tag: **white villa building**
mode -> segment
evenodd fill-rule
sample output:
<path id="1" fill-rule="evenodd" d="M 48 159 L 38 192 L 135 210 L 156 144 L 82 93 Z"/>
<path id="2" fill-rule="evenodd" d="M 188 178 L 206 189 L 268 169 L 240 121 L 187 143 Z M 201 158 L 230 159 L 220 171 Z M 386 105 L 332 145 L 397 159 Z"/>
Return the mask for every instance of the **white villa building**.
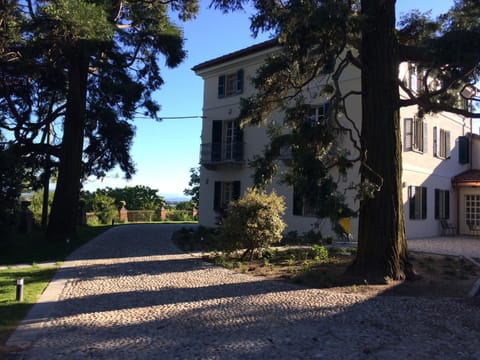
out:
<path id="1" fill-rule="evenodd" d="M 480 227 L 480 155 L 480 136 L 472 134 L 472 119 L 446 113 L 425 116 L 422 120 L 416 117 L 416 106 L 401 108 L 401 126 L 403 146 L 403 195 L 407 238 L 439 236 L 445 232 L 441 222 L 455 225 L 454 233 L 473 234 L 475 225 Z M 200 173 L 200 198 L 199 223 L 205 226 L 215 226 L 220 211 L 228 202 L 241 196 L 245 189 L 253 185 L 252 170 L 247 163 L 261 153 L 269 140 L 264 127 L 248 126 L 240 130 L 236 120 L 239 114 L 241 97 L 247 97 L 253 93 L 254 89 L 249 80 L 255 75 L 255 71 L 264 61 L 267 55 L 277 50 L 276 41 L 270 40 L 194 66 L 193 71 L 204 80 L 203 122 L 201 138 Z M 284 219 L 288 226 L 287 231 L 307 232 L 318 221 L 319 230 L 326 235 L 332 235 L 330 221 L 313 218 L 295 202 L 293 188 L 274 180 L 272 187 L 278 194 L 285 196 L 287 208 Z M 360 72 L 350 67 L 341 77 L 341 85 L 346 89 L 360 90 Z M 404 62 L 400 67 L 400 79 L 408 83 L 411 90 L 416 91 L 416 78 L 414 69 Z M 359 95 L 347 104 L 349 113 L 359 128 L 361 123 L 361 100 Z M 312 110 L 318 116 L 322 115 L 327 100 L 311 95 Z M 357 220 L 351 217 L 343 222 L 344 227 L 356 238 Z M 358 166 L 350 170 L 348 178 L 338 178 L 346 184 L 359 179 Z M 281 121 L 281 114 L 272 115 L 272 120 Z M 352 193 L 351 205 L 358 209 Z"/>

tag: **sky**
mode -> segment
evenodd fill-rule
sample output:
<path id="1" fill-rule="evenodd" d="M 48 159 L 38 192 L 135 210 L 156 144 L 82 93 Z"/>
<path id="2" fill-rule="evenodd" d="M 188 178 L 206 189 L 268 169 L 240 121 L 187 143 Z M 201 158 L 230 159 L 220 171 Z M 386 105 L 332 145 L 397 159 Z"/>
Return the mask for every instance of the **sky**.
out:
<path id="1" fill-rule="evenodd" d="M 159 117 L 164 118 L 160 123 L 150 119 L 140 118 L 135 120 L 136 133 L 131 152 L 137 171 L 131 180 L 125 180 L 120 169 L 113 169 L 103 180 L 89 179 L 84 183 L 84 189 L 92 191 L 103 187 L 121 188 L 128 186 L 144 185 L 156 190 L 167 199 L 180 198 L 184 197 L 183 190 L 188 187 L 191 168 L 198 167 L 199 159 L 203 94 L 203 81 L 190 69 L 195 65 L 269 39 L 270 34 L 261 34 L 254 39 L 250 30 L 249 11 L 224 14 L 218 10 L 208 8 L 209 1 L 200 0 L 200 10 L 196 19 L 179 25 L 183 28 L 185 39 L 185 47 L 188 53 L 187 57 L 181 65 L 174 69 L 163 68 L 162 75 L 165 83 L 155 96 L 161 107 Z M 432 10 L 433 15 L 444 12 L 452 6 L 454 0 L 397 0 L 397 18 L 412 9 L 424 11 Z M 172 117 L 193 117 L 186 119 L 167 119 Z"/>

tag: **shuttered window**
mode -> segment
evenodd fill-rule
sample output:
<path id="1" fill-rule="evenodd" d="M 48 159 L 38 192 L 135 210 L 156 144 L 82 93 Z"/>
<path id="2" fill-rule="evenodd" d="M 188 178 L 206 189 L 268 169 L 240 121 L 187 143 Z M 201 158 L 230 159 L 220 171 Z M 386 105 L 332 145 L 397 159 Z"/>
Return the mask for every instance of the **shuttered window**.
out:
<path id="1" fill-rule="evenodd" d="M 409 219 L 427 219 L 427 188 L 418 186 L 409 186 L 408 190 L 409 206 Z"/>
<path id="2" fill-rule="evenodd" d="M 427 125 L 422 119 L 418 118 L 404 118 L 404 147 L 405 151 L 414 151 L 423 153 L 427 152 Z"/>
<path id="3" fill-rule="evenodd" d="M 462 136 L 460 137 L 459 138 L 458 144 L 459 150 L 459 163 L 462 164 L 468 164 L 469 162 L 469 151 L 470 153 L 469 146 L 469 138 L 466 136 Z"/>
<path id="4" fill-rule="evenodd" d="M 434 127 L 433 130 L 434 156 L 445 159 L 450 157 L 451 150 L 450 145 L 450 132 L 446 130 L 442 129 L 438 127 Z"/>
<path id="5" fill-rule="evenodd" d="M 306 197 L 300 192 L 298 188 L 294 187 L 293 190 L 293 215 L 302 216 L 307 216 L 312 217 L 316 216 L 316 212 L 314 207 L 310 205 Z"/>
<path id="6" fill-rule="evenodd" d="M 218 98 L 240 94 L 243 92 L 244 82 L 244 71 L 241 69 L 236 72 L 222 75 L 219 76 L 218 81 Z"/>
<path id="7" fill-rule="evenodd" d="M 227 182 L 215 181 L 214 186 L 214 210 L 219 211 L 227 209 L 230 202 L 239 199 L 240 195 L 240 181 Z"/>
<path id="8" fill-rule="evenodd" d="M 435 219 L 449 219 L 450 198 L 450 194 L 449 190 L 447 190 L 435 189 Z"/>

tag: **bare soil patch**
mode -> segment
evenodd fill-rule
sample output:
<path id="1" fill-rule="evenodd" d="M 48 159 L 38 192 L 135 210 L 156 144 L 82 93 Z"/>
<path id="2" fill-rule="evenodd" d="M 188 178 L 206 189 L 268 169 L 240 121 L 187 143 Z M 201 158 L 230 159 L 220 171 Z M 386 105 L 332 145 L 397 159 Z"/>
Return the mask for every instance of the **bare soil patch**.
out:
<path id="1" fill-rule="evenodd" d="M 336 291 L 344 293 L 359 293 L 372 296 L 379 295 L 442 297 L 466 297 L 475 283 L 480 277 L 480 268 L 466 259 L 450 256 L 419 253 L 413 253 L 409 256 L 420 278 L 414 281 L 394 281 L 383 284 L 370 284 L 364 280 L 350 277 L 345 274 L 348 267 L 354 259 L 354 254 L 332 254 L 326 259 L 316 259 L 309 255 L 310 251 L 294 249 L 272 250 L 273 255 L 268 259 L 246 261 L 236 257 L 227 258 L 218 254 L 205 254 L 204 259 L 226 267 L 239 272 L 266 277 L 270 279 L 287 281 L 315 288 L 328 288 L 332 291 Z"/>

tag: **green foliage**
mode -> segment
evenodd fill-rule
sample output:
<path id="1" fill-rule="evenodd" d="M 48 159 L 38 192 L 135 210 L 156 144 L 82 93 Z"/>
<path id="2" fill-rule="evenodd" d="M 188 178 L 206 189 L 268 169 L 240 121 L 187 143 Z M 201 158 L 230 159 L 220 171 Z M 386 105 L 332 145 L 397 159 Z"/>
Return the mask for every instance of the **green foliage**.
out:
<path id="1" fill-rule="evenodd" d="M 166 220 L 169 221 L 192 221 L 194 220 L 192 214 L 193 213 L 189 210 L 185 210 L 169 209 L 167 211 L 167 216 Z"/>
<path id="2" fill-rule="evenodd" d="M 172 238 L 179 247 L 184 250 L 189 251 L 217 251 L 221 250 L 222 246 L 221 247 L 222 240 L 219 234 L 219 230 L 216 228 L 208 228 L 201 225 L 193 229 L 191 228 L 183 228 L 173 234 Z"/>
<path id="3" fill-rule="evenodd" d="M 322 261 L 328 259 L 329 255 L 329 253 L 328 249 L 324 246 L 318 245 L 319 244 L 314 244 L 311 249 L 311 251 L 313 255 L 314 260 L 318 261 Z"/>
<path id="4" fill-rule="evenodd" d="M 131 222 L 151 222 L 155 220 L 157 220 L 155 215 L 156 215 L 154 211 L 150 210 L 132 210 L 134 211 L 129 211 L 128 216 L 128 221 Z"/>
<path id="5" fill-rule="evenodd" d="M 56 267 L 44 267 L 32 266 L 32 267 L 21 269 L 12 269 L 0 270 L 0 344 L 4 344 L 8 339 L 9 335 L 14 331 L 18 323 L 27 313 L 30 307 L 34 305 L 52 277 L 57 269 Z M 19 277 L 24 279 L 24 300 L 21 304 L 16 299 L 16 281 Z"/>
<path id="6" fill-rule="evenodd" d="M 190 171 L 190 175 L 189 188 L 184 189 L 184 195 L 189 196 L 191 196 L 191 203 L 193 207 L 197 208 L 199 207 L 199 203 L 200 181 L 200 169 L 198 168 L 191 168 Z"/>
<path id="7" fill-rule="evenodd" d="M 175 205 L 175 210 L 187 210 L 191 211 L 193 208 L 192 202 L 188 201 L 182 201 L 184 202 L 180 202 Z"/>
<path id="8" fill-rule="evenodd" d="M 158 190 L 149 188 L 151 187 L 140 185 L 132 187 L 117 188 L 113 189 L 108 187 L 104 189 L 98 189 L 93 193 L 88 191 L 82 192 L 81 197 L 85 202 L 87 211 L 93 211 L 93 203 L 96 195 L 104 195 L 115 199 L 116 206 L 120 208 L 124 202 L 125 207 L 130 210 L 157 210 L 165 204 L 164 198 L 158 194 Z"/>
<path id="9" fill-rule="evenodd" d="M 18 170 L 22 167 L 16 167 L 15 164 L 16 163 L 15 159 L 10 152 L 4 151 L 0 151 L 0 187 L 3 191 L 0 191 L 0 238 L 6 239 L 15 226 L 15 218 L 14 216 L 15 210 L 18 205 L 18 200 L 22 188 L 22 184 L 20 180 L 22 173 Z"/>
<path id="10" fill-rule="evenodd" d="M 35 191 L 32 196 L 31 203 L 29 207 L 29 208 L 33 213 L 35 221 L 37 224 L 41 224 L 42 211 L 43 203 L 43 190 L 38 190 L 40 191 Z M 48 204 L 50 210 L 51 206 L 53 199 L 53 192 L 49 192 L 49 195 Z"/>
<path id="11" fill-rule="evenodd" d="M 245 249 L 244 256 L 253 257 L 255 252 L 269 247 L 272 244 L 281 241 L 283 232 L 286 226 L 282 218 L 285 211 L 285 206 L 284 199 L 275 193 L 268 194 L 252 189 L 247 189 L 243 197 L 230 203 L 227 214 L 223 222 L 222 234 L 225 242 L 225 248 L 228 252 L 240 249 Z"/>
<path id="12" fill-rule="evenodd" d="M 78 228 L 77 233 L 71 238 L 69 243 L 58 243 L 46 237 L 44 232 L 35 229 L 31 233 L 25 234 L 16 234 L 12 240 L 7 242 L 0 242 L 0 264 L 30 264 L 35 262 L 39 263 L 48 261 L 49 262 L 63 261 L 70 252 L 82 245 L 89 240 L 107 230 L 111 226 L 99 226 L 95 227 L 83 226 Z"/>
<path id="13" fill-rule="evenodd" d="M 7 131 L 15 144 L 21 144 L 19 155 L 30 161 L 32 168 L 58 167 L 58 185 L 49 225 L 49 232 L 60 238 L 75 230 L 76 214 L 66 209 L 78 201 L 78 189 L 81 179 L 89 175 L 101 177 L 109 170 L 118 165 L 128 179 L 136 170 L 129 154 L 135 130 L 131 122 L 139 112 L 155 120 L 160 107 L 153 96 L 163 83 L 159 64 L 164 60 L 167 67 L 175 67 L 186 57 L 182 29 L 170 18 L 176 13 L 181 20 L 192 19 L 198 10 L 198 0 L 159 1 L 91 1 L 63 0 L 34 2 L 28 6 L 23 2 L 7 2 L 5 9 L 0 10 L 2 31 L 0 35 L 0 91 L 0 131 Z M 54 133 L 52 141 L 47 141 L 47 133 Z M 55 134 L 62 134 L 62 140 Z M 65 147 L 70 151 L 61 151 Z"/>
<path id="14" fill-rule="evenodd" d="M 94 195 L 93 204 L 93 210 L 98 218 L 101 224 L 107 224 L 111 223 L 113 219 L 117 216 L 116 200 L 112 197 L 98 193 Z"/>

